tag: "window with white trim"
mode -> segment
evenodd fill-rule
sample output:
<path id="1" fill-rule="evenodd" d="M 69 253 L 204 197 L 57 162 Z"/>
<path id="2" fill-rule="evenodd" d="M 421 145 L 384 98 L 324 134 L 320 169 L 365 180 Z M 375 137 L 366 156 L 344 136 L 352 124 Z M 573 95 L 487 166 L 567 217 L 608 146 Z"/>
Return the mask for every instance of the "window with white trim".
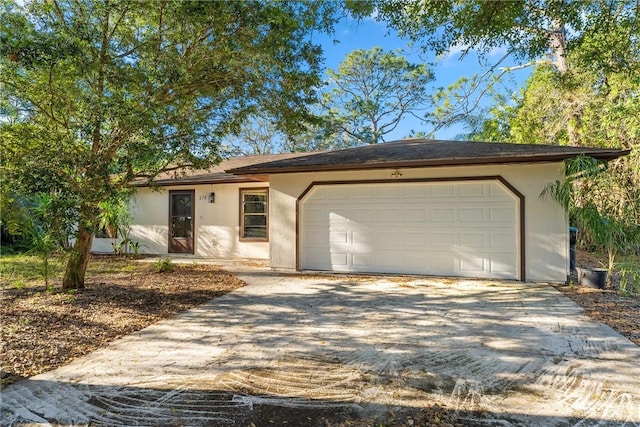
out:
<path id="1" fill-rule="evenodd" d="M 254 187 L 249 189 L 240 189 L 240 238 L 245 240 L 268 241 L 268 188 L 263 188 L 255 189 Z"/>

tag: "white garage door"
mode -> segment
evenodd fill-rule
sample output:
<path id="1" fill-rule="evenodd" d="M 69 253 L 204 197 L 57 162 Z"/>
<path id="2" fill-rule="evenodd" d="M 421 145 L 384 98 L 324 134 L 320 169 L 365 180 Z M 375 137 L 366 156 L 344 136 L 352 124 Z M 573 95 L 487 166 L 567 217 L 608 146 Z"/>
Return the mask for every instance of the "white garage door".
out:
<path id="1" fill-rule="evenodd" d="M 465 181 L 316 185 L 300 200 L 300 226 L 299 267 L 303 269 L 350 272 L 402 273 L 470 277 L 518 279 L 519 224 L 518 199 L 497 180 Z"/>

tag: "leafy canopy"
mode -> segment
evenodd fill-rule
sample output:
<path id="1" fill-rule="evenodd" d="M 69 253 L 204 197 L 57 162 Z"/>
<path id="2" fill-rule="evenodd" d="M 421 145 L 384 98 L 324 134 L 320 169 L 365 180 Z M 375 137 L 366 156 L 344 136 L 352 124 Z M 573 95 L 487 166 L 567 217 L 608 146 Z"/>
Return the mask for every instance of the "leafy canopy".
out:
<path id="1" fill-rule="evenodd" d="M 313 31 L 331 30 L 334 3 L 253 1 L 227 2 L 88 0 L 31 1 L 22 5 L 9 0 L 0 0 L 0 134 L 3 156 L 2 176 L 21 192 L 58 192 L 71 204 L 69 211 L 77 221 L 76 251 L 66 272 L 82 273 L 71 287 L 84 281 L 82 264 L 88 256 L 90 234 L 96 226 L 100 202 L 118 196 L 133 178 L 152 178 L 160 172 L 187 165 L 202 167 L 217 161 L 220 139 L 235 132 L 247 116 L 258 111 L 269 113 L 282 132 L 294 132 L 310 115 L 305 107 L 317 98 L 314 89 L 319 83 L 321 48 L 312 42 Z"/>
<path id="2" fill-rule="evenodd" d="M 425 64 L 410 64 L 400 52 L 386 52 L 377 47 L 370 50 L 356 50 L 348 54 L 336 70 L 327 70 L 328 88 L 323 95 L 322 104 L 326 111 L 325 116 L 329 129 L 334 132 L 334 137 L 343 138 L 348 145 L 384 142 L 385 135 L 393 131 L 407 114 L 415 115 L 426 107 L 428 98 L 428 85 L 434 78 L 432 71 Z"/>
<path id="3" fill-rule="evenodd" d="M 375 13 L 376 19 L 386 22 L 402 35 L 407 36 L 425 50 L 441 55 L 460 50 L 462 57 L 472 51 L 478 55 L 484 68 L 483 73 L 465 77 L 448 88 L 444 88 L 434 97 L 438 108 L 427 118 L 438 129 L 467 119 L 484 104 L 480 101 L 484 96 L 496 93 L 497 85 L 506 75 L 521 69 L 545 63 L 563 75 L 576 65 L 594 72 L 614 72 L 626 69 L 637 74 L 640 70 L 632 64 L 637 63 L 639 10 L 636 0 L 579 0 L 575 1 L 549 0 L 492 1 L 472 0 L 462 2 L 431 0 L 375 0 L 371 2 L 347 1 L 352 14 L 362 17 Z M 507 58 L 512 58 L 516 65 L 507 66 Z"/>

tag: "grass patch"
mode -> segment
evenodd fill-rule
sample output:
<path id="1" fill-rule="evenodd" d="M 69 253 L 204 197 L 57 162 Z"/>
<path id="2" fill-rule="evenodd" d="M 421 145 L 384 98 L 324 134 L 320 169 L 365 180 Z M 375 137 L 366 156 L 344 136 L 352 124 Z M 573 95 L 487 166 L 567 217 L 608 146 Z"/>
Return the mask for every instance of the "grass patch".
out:
<path id="1" fill-rule="evenodd" d="M 619 264 L 620 277 L 618 287 L 620 291 L 628 295 L 640 295 L 640 262 L 631 262 L 627 261 Z"/>
<path id="2" fill-rule="evenodd" d="M 0 289 L 13 288 L 19 289 L 44 285 L 44 266 L 41 258 L 36 255 L 21 253 L 3 253 L 0 257 Z M 136 270 L 135 263 L 130 259 L 109 255 L 105 256 L 101 255 L 92 257 L 89 263 L 86 274 L 89 277 L 104 274 L 131 274 Z M 56 287 L 61 285 L 67 260 L 66 256 L 58 255 L 49 258 L 49 278 L 50 284 Z"/>
<path id="3" fill-rule="evenodd" d="M 44 283 L 44 268 L 41 258 L 35 255 L 19 253 L 3 254 L 0 258 L 0 288 L 13 287 L 24 287 L 32 285 L 40 285 Z M 61 257 L 57 256 L 51 258 L 49 262 L 50 275 L 51 279 L 60 276 L 63 272 L 63 265 Z"/>

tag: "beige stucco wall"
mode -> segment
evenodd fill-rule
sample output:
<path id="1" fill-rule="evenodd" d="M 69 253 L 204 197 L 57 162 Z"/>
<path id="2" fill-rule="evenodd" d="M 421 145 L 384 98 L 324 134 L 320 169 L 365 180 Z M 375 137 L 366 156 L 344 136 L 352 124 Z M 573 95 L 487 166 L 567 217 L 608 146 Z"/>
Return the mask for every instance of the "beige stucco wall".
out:
<path id="1" fill-rule="evenodd" d="M 250 188 L 267 187 L 268 183 L 243 183 L 241 184 L 229 184 L 164 187 L 158 192 L 147 188 L 140 188 L 131 199 L 130 210 L 132 217 L 130 238 L 142 244 L 140 252 L 144 254 L 168 254 L 168 244 L 169 190 L 195 190 L 195 221 L 194 252 L 196 257 L 207 257 L 227 259 L 238 258 L 254 258 L 269 259 L 269 242 L 239 241 L 239 188 Z M 208 203 L 208 194 L 215 192 L 215 203 Z M 94 250 L 104 247 L 103 242 L 97 241 L 94 245 Z"/>
<path id="2" fill-rule="evenodd" d="M 547 184 L 561 177 L 561 163 L 546 163 L 544 164 L 530 164 L 400 169 L 403 179 L 452 177 L 501 176 L 525 196 L 525 243 L 526 265 L 525 269 L 527 281 L 543 281 L 562 282 L 566 280 L 568 271 L 568 222 L 563 210 L 558 204 L 549 198 L 540 198 L 540 194 Z M 390 179 L 395 168 L 369 171 L 326 172 L 287 174 L 274 175 L 270 176 L 270 260 L 272 269 L 296 269 L 296 200 L 305 189 L 314 181 L 351 181 L 377 179 Z"/>

